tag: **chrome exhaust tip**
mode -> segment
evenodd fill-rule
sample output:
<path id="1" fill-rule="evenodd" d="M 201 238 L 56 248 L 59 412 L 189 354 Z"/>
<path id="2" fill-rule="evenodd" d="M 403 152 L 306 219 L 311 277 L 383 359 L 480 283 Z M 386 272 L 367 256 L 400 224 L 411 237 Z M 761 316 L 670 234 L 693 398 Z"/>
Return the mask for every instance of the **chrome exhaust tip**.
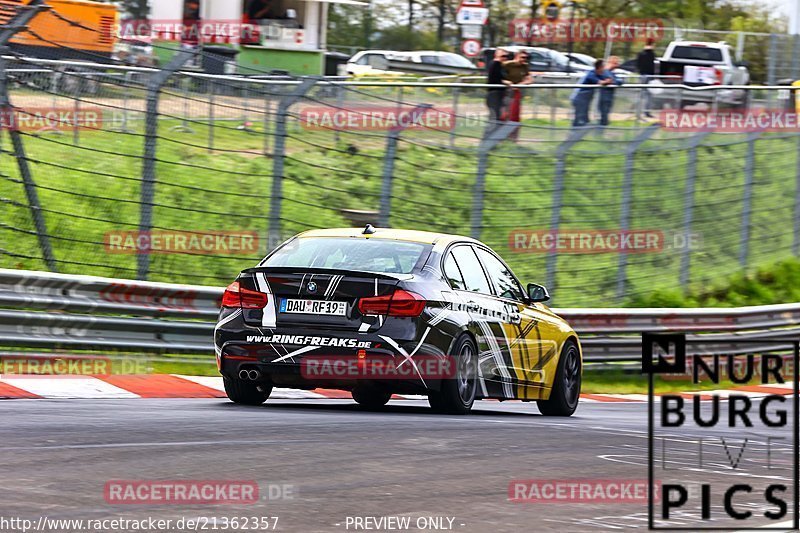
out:
<path id="1" fill-rule="evenodd" d="M 249 370 L 248 372 L 248 376 L 250 380 L 255 381 L 259 380 L 261 376 L 260 372 L 256 370 Z"/>
<path id="2" fill-rule="evenodd" d="M 240 370 L 239 374 L 239 378 L 243 380 L 248 380 L 249 378 L 249 372 L 250 371 L 242 369 L 244 370 Z"/>

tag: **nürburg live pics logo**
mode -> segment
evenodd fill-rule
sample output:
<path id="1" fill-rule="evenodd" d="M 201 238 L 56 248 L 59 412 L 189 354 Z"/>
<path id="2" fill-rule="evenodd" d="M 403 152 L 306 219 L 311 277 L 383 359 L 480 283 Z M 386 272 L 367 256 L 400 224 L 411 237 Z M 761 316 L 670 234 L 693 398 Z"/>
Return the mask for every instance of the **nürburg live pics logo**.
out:
<path id="1" fill-rule="evenodd" d="M 683 334 L 642 333 L 642 373 L 648 375 L 648 524 L 650 530 L 681 531 L 740 531 L 746 529 L 785 531 L 798 529 L 798 394 L 797 365 L 800 342 L 777 337 L 745 340 L 724 334 L 696 335 L 689 339 Z M 660 498 L 654 498 L 654 487 L 658 487 Z"/>

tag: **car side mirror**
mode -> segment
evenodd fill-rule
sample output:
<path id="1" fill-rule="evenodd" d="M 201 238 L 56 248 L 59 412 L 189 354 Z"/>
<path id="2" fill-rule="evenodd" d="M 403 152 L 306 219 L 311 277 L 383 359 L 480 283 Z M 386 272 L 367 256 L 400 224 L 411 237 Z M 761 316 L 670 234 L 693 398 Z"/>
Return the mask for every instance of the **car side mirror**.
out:
<path id="1" fill-rule="evenodd" d="M 528 296 L 529 300 L 534 303 L 541 302 L 545 302 L 551 299 L 548 290 L 544 286 L 532 283 L 527 285 Z"/>

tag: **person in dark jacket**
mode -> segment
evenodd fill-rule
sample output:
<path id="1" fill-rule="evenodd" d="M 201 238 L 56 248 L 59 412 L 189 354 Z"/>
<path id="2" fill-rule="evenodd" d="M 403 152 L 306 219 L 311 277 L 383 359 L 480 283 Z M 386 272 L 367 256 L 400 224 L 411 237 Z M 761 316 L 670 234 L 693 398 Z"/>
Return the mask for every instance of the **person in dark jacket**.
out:
<path id="1" fill-rule="evenodd" d="M 656 58 L 654 50 L 654 39 L 649 39 L 644 48 L 637 56 L 637 69 L 640 75 L 640 82 L 646 85 L 655 74 L 655 62 Z M 648 117 L 652 117 L 649 111 L 651 100 L 649 91 L 645 89 L 644 96 L 644 114 Z"/>
<path id="2" fill-rule="evenodd" d="M 493 60 L 490 65 L 488 71 L 487 84 L 501 86 L 503 87 L 493 87 L 487 90 L 486 104 L 490 113 L 490 122 L 495 123 L 500 121 L 504 111 L 504 105 L 506 94 L 506 85 L 503 74 L 503 67 L 502 63 L 507 59 L 507 52 L 501 48 L 496 48 Z"/>
<path id="3" fill-rule="evenodd" d="M 613 105 L 615 93 L 615 89 L 607 87 L 599 89 L 598 106 L 598 110 L 600 114 L 600 126 L 609 126 L 609 115 Z M 622 85 L 622 80 L 614 74 L 614 70 L 619 67 L 620 61 L 617 56 L 611 56 L 608 60 L 605 70 L 603 74 L 608 86 L 613 85 Z"/>
<path id="4" fill-rule="evenodd" d="M 575 90 L 572 95 L 571 99 L 575 112 L 573 123 L 573 127 L 579 127 L 587 125 L 590 121 L 589 116 L 589 111 L 596 89 L 595 87 L 582 87 Z M 582 85 L 607 85 L 612 82 L 607 77 L 605 73 L 605 62 L 599 58 L 595 63 L 595 68 L 587 72 L 579 82 Z"/>

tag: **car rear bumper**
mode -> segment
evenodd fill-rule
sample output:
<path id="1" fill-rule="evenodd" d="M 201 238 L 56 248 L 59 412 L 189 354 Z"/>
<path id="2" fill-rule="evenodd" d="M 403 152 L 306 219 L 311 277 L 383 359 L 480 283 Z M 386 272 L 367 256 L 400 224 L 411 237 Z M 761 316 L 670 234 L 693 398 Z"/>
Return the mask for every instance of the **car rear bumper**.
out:
<path id="1" fill-rule="evenodd" d="M 440 390 L 441 378 L 428 373 L 420 367 L 420 362 L 416 361 L 416 368 L 394 355 L 379 355 L 373 352 L 363 359 L 359 359 L 356 354 L 338 355 L 332 354 L 298 355 L 289 360 L 274 362 L 267 357 L 255 358 L 236 354 L 243 350 L 253 349 L 253 346 L 230 345 L 221 354 L 220 372 L 224 377 L 242 379 L 242 371 L 250 373 L 244 378 L 269 385 L 309 390 L 319 388 L 350 390 L 365 386 L 399 393 L 416 394 L 423 394 L 430 390 Z M 252 370 L 258 371 L 256 375 L 248 372 Z"/>
<path id="2" fill-rule="evenodd" d="M 276 386 L 304 389 L 327 388 L 350 390 L 365 385 L 408 394 L 424 393 L 428 390 L 439 390 L 441 381 L 454 373 L 451 361 L 441 349 L 417 337 L 418 328 L 408 320 L 400 327 L 393 327 L 387 323 L 376 333 L 299 329 L 262 331 L 249 327 L 238 321 L 233 321 L 218 329 L 215 336 L 218 367 L 223 376 L 239 380 L 241 371 L 257 370 L 259 382 Z"/>
<path id="3" fill-rule="evenodd" d="M 746 99 L 746 91 L 739 89 L 719 89 L 712 91 L 695 91 L 677 88 L 671 88 L 669 84 L 658 84 L 657 87 L 647 89 L 650 93 L 651 97 L 661 100 L 671 100 L 677 105 L 682 102 L 712 103 L 715 101 L 722 104 L 742 104 Z"/>

